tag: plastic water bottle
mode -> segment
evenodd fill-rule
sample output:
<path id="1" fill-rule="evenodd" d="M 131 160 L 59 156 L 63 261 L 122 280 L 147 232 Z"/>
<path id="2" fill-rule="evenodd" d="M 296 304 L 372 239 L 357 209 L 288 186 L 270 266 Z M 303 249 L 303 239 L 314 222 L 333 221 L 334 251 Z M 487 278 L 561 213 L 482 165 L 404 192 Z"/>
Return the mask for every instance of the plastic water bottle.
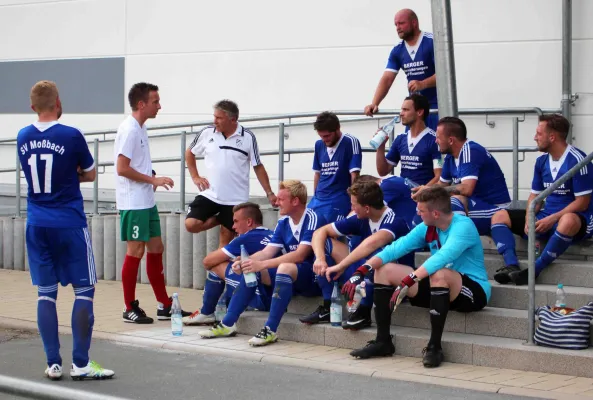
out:
<path id="1" fill-rule="evenodd" d="M 347 303 L 348 309 L 348 311 L 351 313 L 355 312 L 360 304 L 362 298 L 366 297 L 366 282 L 363 280 L 360 284 L 356 286 L 355 293 L 352 301 Z"/>
<path id="2" fill-rule="evenodd" d="M 556 294 L 556 298 L 555 307 L 560 308 L 565 308 L 566 306 L 566 294 L 563 288 L 563 284 L 559 283 L 557 287 Z"/>
<path id="3" fill-rule="evenodd" d="M 222 321 L 226 315 L 227 311 L 226 298 L 226 286 L 224 290 L 224 291 L 220 297 L 216 305 L 215 310 L 215 320 L 218 322 L 222 322 Z"/>
<path id="4" fill-rule="evenodd" d="M 173 336 L 181 336 L 183 332 L 182 311 L 178 295 L 178 293 L 173 293 L 172 298 L 173 302 L 171 308 L 171 327 Z"/>
<path id="5" fill-rule="evenodd" d="M 408 187 L 413 188 L 419 187 L 421 185 L 413 181 L 408 178 L 405 178 L 405 183 Z"/>
<path id="6" fill-rule="evenodd" d="M 340 293 L 337 282 L 334 282 L 334 287 L 332 292 L 330 310 L 330 322 L 332 326 L 342 326 L 342 319 L 343 299 Z"/>
<path id="7" fill-rule="evenodd" d="M 536 240 L 535 243 L 535 257 L 537 260 L 541 254 L 541 242 L 538 240 Z"/>
<path id="8" fill-rule="evenodd" d="M 373 137 L 370 142 L 371 147 L 376 150 L 389 136 L 395 129 L 395 125 L 400 122 L 400 116 L 396 116 L 389 122 L 383 126 L 381 128 Z"/>
<path id="9" fill-rule="evenodd" d="M 245 281 L 247 287 L 252 287 L 257 286 L 257 277 L 255 272 L 251 272 L 249 273 L 244 273 L 244 277 Z M 249 255 L 247 251 L 246 250 L 244 245 L 241 245 L 241 262 L 242 262 L 249 259 Z"/>

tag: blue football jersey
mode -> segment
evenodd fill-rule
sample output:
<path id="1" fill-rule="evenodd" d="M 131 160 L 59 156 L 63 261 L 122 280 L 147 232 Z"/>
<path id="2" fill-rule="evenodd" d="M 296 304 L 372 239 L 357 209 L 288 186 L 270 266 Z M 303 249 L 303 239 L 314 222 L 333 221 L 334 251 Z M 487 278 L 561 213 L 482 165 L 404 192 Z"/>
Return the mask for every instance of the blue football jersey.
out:
<path id="1" fill-rule="evenodd" d="M 503 172 L 496 160 L 484 147 L 472 141 L 468 140 L 463 146 L 457 160 L 449 153 L 445 158 L 440 180 L 447 183 L 458 184 L 467 179 L 476 179 L 477 181 L 472 197 L 474 196 L 491 205 L 503 205 L 511 201 Z"/>
<path id="2" fill-rule="evenodd" d="M 412 138 L 409 132 L 398 135 L 395 139 L 386 157 L 387 162 L 394 166 L 401 162 L 401 177 L 409 179 L 417 184 L 424 185 L 434 178 L 434 168 L 442 168 L 442 156 L 437 145 L 435 132 L 428 127 L 415 138 Z"/>
<path id="3" fill-rule="evenodd" d="M 362 156 L 360 143 L 358 139 L 348 134 L 342 134 L 337 144 L 331 148 L 326 147 L 322 140 L 318 140 L 315 145 L 313 164 L 313 170 L 320 173 L 319 181 L 314 195 L 317 199 L 322 200 L 332 199 L 337 195 L 347 196 L 347 190 L 351 183 L 351 173 L 357 171 L 361 171 Z"/>
<path id="4" fill-rule="evenodd" d="M 275 229 L 271 240 L 268 245 L 283 249 L 286 253 L 291 252 L 296 250 L 300 244 L 311 245 L 312 236 L 315 230 L 326 224 L 325 220 L 311 209 L 307 209 L 296 226 L 288 215 L 280 218 Z M 311 254 L 304 262 L 314 263 L 314 255 L 312 251 Z"/>
<path id="5" fill-rule="evenodd" d="M 414 48 L 409 49 L 403 40 L 391 50 L 387 64 L 386 69 L 397 73 L 402 68 L 409 81 L 416 80 L 421 81 L 427 79 L 435 74 L 435 66 L 433 37 L 432 33 L 427 32 L 423 32 L 417 41 L 419 41 Z M 419 92 L 429 100 L 431 108 L 438 108 L 437 91 L 436 86 L 419 91 Z"/>
<path id="6" fill-rule="evenodd" d="M 222 251 L 232 260 L 240 256 L 241 250 L 241 245 L 244 245 L 248 254 L 251 255 L 263 249 L 266 245 L 270 243 L 273 233 L 274 232 L 264 227 L 258 227 L 236 237 L 227 245 L 222 248 Z"/>
<path id="7" fill-rule="evenodd" d="M 545 154 L 537 158 L 534 169 L 534 173 L 531 192 L 535 194 L 539 194 L 586 157 L 585 153 L 573 146 L 569 145 L 563 155 L 558 161 L 554 161 L 549 154 Z M 577 196 L 590 195 L 593 191 L 593 165 L 589 163 L 546 198 L 544 209 L 551 213 L 555 213 L 563 209 L 576 199 Z M 592 205 L 590 201 L 589 206 L 589 212 L 593 211 Z"/>
<path id="8" fill-rule="evenodd" d="M 20 130 L 17 137 L 17 146 L 20 163 L 28 185 L 27 212 L 27 224 L 41 227 L 74 228 L 87 226 L 77 168 L 87 172 L 94 168 L 94 162 L 83 134 L 78 129 L 55 122 L 48 123 L 35 123 Z"/>
<path id="9" fill-rule="evenodd" d="M 361 242 L 362 241 L 380 230 L 388 231 L 393 237 L 393 241 L 408 234 L 410 230 L 407 223 L 403 218 L 399 217 L 387 206 L 379 221 L 374 222 L 369 219 L 361 219 L 354 215 L 342 220 L 334 222 L 332 226 L 336 233 L 341 236 L 349 236 L 359 237 Z M 412 253 L 403 257 L 399 262 L 410 266 L 414 267 L 414 254 Z M 382 249 L 379 249 L 367 257 L 370 258 Z"/>
<path id="10" fill-rule="evenodd" d="M 392 176 L 382 180 L 380 186 L 383 193 L 384 201 L 395 213 L 399 217 L 403 218 L 411 228 L 412 225 L 412 221 L 417 214 L 416 208 L 417 206 L 416 202 L 411 197 L 411 187 L 407 184 L 405 179 L 397 176 Z"/>

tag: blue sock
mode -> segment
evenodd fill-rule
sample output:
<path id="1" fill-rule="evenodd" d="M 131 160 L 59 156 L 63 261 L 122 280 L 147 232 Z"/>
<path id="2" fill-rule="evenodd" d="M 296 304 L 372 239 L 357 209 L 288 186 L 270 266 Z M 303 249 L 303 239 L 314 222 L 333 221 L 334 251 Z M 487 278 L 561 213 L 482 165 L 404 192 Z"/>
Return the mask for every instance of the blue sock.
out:
<path id="1" fill-rule="evenodd" d="M 541 253 L 540 257 L 537 259 L 535 264 L 536 276 L 538 275 L 549 265 L 558 257 L 566 251 L 572 242 L 573 238 L 562 234 L 556 231 L 551 237 L 543 251 Z"/>
<path id="2" fill-rule="evenodd" d="M 89 350 L 90 348 L 94 323 L 93 302 L 95 290 L 94 286 L 86 286 L 82 287 L 74 287 L 75 299 L 73 307 L 71 324 L 73 336 L 73 363 L 80 368 L 87 366 L 89 359 Z"/>
<path id="3" fill-rule="evenodd" d="M 62 359 L 60 355 L 60 347 L 58 331 L 58 320 L 56 308 L 56 303 L 58 291 L 58 283 L 54 285 L 48 286 L 38 286 L 38 300 L 37 311 L 38 327 L 45 351 L 47 359 L 48 366 L 55 364 L 62 365 Z"/>
<path id="4" fill-rule="evenodd" d="M 329 301 L 331 302 L 331 297 L 333 290 L 334 285 L 334 281 L 328 281 L 325 275 L 323 276 L 316 276 L 316 279 L 318 284 L 321 289 L 324 302 Z"/>
<path id="5" fill-rule="evenodd" d="M 207 273 L 203 296 L 203 305 L 200 311 L 201 314 L 208 315 L 213 314 L 215 310 L 218 301 L 224 290 L 225 286 L 224 281 L 217 276 L 214 272 L 208 271 Z"/>
<path id="6" fill-rule="evenodd" d="M 452 211 L 457 214 L 463 215 L 467 215 L 466 212 L 465 208 L 463 204 L 459 199 L 455 197 L 451 197 L 451 203 Z"/>
<path id="7" fill-rule="evenodd" d="M 237 286 L 234 290 L 234 294 L 231 300 L 225 317 L 223 318 L 222 323 L 226 326 L 231 326 L 235 324 L 243 312 L 244 312 L 256 293 L 257 286 L 251 287 L 246 286 L 244 278 L 241 278 Z"/>
<path id="8" fill-rule="evenodd" d="M 242 278 L 242 275 L 235 274 L 229 267 L 225 276 L 225 284 L 226 286 L 225 299 L 227 306 L 229 305 L 232 297 Z"/>
<path id="9" fill-rule="evenodd" d="M 366 297 L 363 297 L 360 303 L 362 305 L 371 308 L 373 307 L 374 297 L 374 284 L 371 280 L 367 279 L 365 279 L 365 283 Z"/>
<path id="10" fill-rule="evenodd" d="M 268 318 L 266 324 L 273 332 L 277 332 L 280 321 L 291 299 L 293 290 L 293 281 L 290 275 L 278 273 L 276 276 L 275 283 L 274 293 L 272 297 L 272 301 Z"/>
<path id="11" fill-rule="evenodd" d="M 491 234 L 492 238 L 496 244 L 498 253 L 503 256 L 506 266 L 514 265 L 515 266 L 519 266 L 519 262 L 516 254 L 515 245 L 515 239 L 513 234 L 509 227 L 504 224 L 494 224 L 491 228 Z"/>

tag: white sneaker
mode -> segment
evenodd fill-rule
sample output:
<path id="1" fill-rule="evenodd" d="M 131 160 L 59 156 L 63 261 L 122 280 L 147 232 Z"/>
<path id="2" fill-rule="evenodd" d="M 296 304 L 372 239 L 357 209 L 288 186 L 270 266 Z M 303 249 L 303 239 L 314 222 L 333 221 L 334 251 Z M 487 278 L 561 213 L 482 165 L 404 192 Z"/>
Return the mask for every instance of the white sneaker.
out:
<path id="1" fill-rule="evenodd" d="M 199 310 L 191 314 L 190 316 L 184 317 L 182 319 L 184 325 L 210 325 L 216 322 L 214 313 L 209 315 L 201 314 Z"/>
<path id="2" fill-rule="evenodd" d="M 61 366 L 57 364 L 52 364 L 54 365 L 48 366 L 45 370 L 45 376 L 52 380 L 58 380 L 62 378 L 62 368 Z"/>
<path id="3" fill-rule="evenodd" d="M 237 333 L 236 323 L 229 327 L 219 322 L 210 329 L 197 332 L 201 337 L 207 339 L 211 338 L 228 337 L 234 337 Z"/>
<path id="4" fill-rule="evenodd" d="M 80 380 L 91 379 L 95 380 L 106 379 L 112 378 L 114 375 L 114 371 L 102 368 L 99 364 L 94 361 L 90 361 L 85 367 L 79 368 L 73 362 L 70 374 L 71 378 L 75 380 Z"/>
<path id="5" fill-rule="evenodd" d="M 252 346 L 263 346 L 274 343 L 279 339 L 276 333 L 270 330 L 270 328 L 266 326 L 257 334 L 247 342 Z"/>

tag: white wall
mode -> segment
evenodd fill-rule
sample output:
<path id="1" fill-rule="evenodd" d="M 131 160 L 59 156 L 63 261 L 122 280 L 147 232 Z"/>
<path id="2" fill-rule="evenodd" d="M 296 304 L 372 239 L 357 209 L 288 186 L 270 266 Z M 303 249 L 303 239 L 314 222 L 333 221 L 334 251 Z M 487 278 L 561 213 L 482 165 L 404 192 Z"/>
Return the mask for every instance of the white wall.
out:
<path id="1" fill-rule="evenodd" d="M 163 110 L 152 124 L 210 119 L 212 103 L 222 98 L 230 98 L 238 102 L 243 116 L 264 114 L 346 109 L 360 110 L 370 101 L 390 50 L 397 41 L 392 15 L 399 9 L 410 6 L 418 13 L 422 30 L 431 30 L 430 0 L 338 0 L 286 2 L 266 0 L 220 2 L 143 0 L 0 0 L 0 37 L 11 39 L 0 41 L 0 61 L 121 56 L 126 56 L 126 88 L 143 79 L 160 85 Z M 559 108 L 561 96 L 561 0 L 452 0 L 452 7 L 459 108 L 525 107 Z M 573 92 L 593 92 L 593 27 L 589 22 L 593 9 L 593 0 L 573 0 Z M 471 138 L 487 146 L 506 146 L 511 144 L 510 117 L 488 117 L 496 122 L 496 128 L 488 128 L 483 117 L 467 118 Z M 587 152 L 593 150 L 593 138 L 588 134 L 593 128 L 593 96 L 582 94 L 573 110 L 575 144 Z M 66 115 L 62 121 L 86 130 L 111 129 L 117 127 L 124 115 Z M 13 137 L 19 128 L 33 119 L 34 115 L 0 115 L 0 137 Z M 284 175 L 310 181 L 310 156 L 294 156 Z M 315 136 L 310 128 L 291 128 L 286 147 L 312 147 Z M 404 76 L 399 76 L 382 108 L 397 109 L 406 93 Z M 179 154 L 178 140 L 154 140 L 151 147 L 154 158 Z M 525 198 L 530 182 L 534 155 L 529 155 L 521 167 L 521 197 Z M 344 130 L 359 136 L 365 146 L 374 131 L 374 123 L 353 125 Z M 261 150 L 277 148 L 277 133 L 273 130 L 257 131 Z M 536 121 L 530 116 L 521 125 L 520 145 L 531 145 Z M 511 155 L 496 155 L 511 185 Z M 2 168 L 12 167 L 14 158 L 6 147 L 1 146 Z M 277 176 L 277 158 L 265 157 L 271 177 Z M 365 153 L 364 165 L 367 172 L 374 172 L 374 155 Z M 178 177 L 178 165 L 158 165 L 159 170 Z M 111 159 L 110 145 L 102 146 L 101 160 Z M 101 176 L 101 186 L 111 187 L 112 177 Z M 0 181 L 13 182 L 13 178 L 2 173 Z M 260 185 L 254 184 L 251 191 L 261 193 Z"/>

